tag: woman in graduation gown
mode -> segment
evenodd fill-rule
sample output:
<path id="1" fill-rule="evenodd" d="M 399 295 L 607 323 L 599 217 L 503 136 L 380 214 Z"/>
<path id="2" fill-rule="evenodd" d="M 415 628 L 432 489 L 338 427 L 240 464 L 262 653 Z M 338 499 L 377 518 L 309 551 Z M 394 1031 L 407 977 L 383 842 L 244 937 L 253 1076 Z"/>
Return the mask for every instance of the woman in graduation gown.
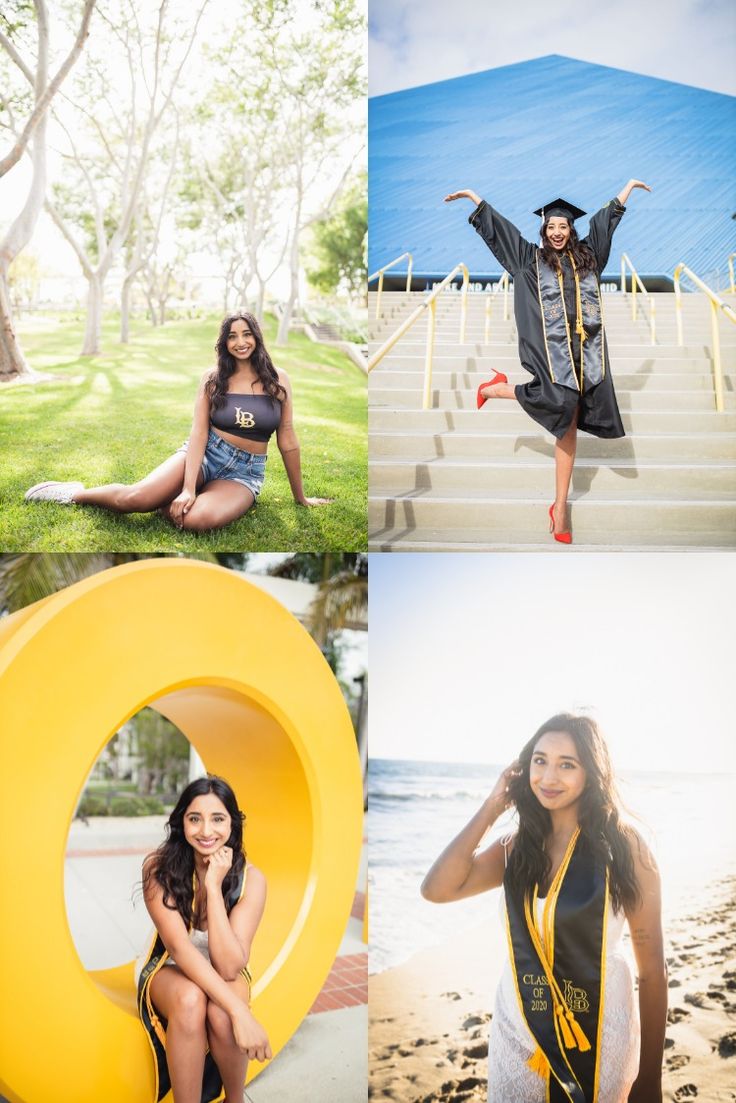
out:
<path id="1" fill-rule="evenodd" d="M 250 977 L 248 966 L 251 944 L 264 910 L 266 889 L 264 874 L 247 862 L 242 845 L 243 819 L 234 792 L 224 779 L 210 775 L 192 781 L 182 792 L 168 820 L 168 838 L 144 861 L 142 886 L 146 906 L 156 928 L 148 948 L 137 964 L 138 1011 L 152 1049 L 157 1102 L 172 1091 L 174 1103 L 226 1103 L 242 1099 L 248 1058 L 264 1061 L 272 1056 L 266 1032 L 250 1012 Z"/>
<path id="2" fill-rule="evenodd" d="M 446 202 L 468 197 L 477 205 L 469 220 L 500 263 L 514 278 L 514 301 L 521 363 L 533 376 L 532 382 L 512 387 L 500 372 L 478 390 L 478 407 L 491 398 L 516 399 L 525 411 L 556 437 L 555 457 L 556 471 L 555 500 L 549 511 L 551 531 L 559 542 L 570 543 L 572 538 L 566 524 L 567 499 L 575 456 L 578 428 L 605 439 L 625 436 L 614 392 L 603 324 L 599 279 L 609 257 L 612 235 L 623 214 L 630 192 L 636 188 L 651 189 L 641 181 L 631 179 L 618 195 L 591 217 L 587 238 L 579 240 L 573 221 L 586 213 L 561 198 L 534 212 L 542 218 L 539 247 L 524 239 L 516 227 L 470 189 L 448 194 Z"/>
<path id="3" fill-rule="evenodd" d="M 667 1006 L 667 980 L 661 920 L 659 875 L 654 860 L 637 832 L 621 822 L 608 750 L 592 718 L 561 713 L 544 723 L 501 777 L 477 813 L 434 863 L 421 888 L 424 896 L 435 903 L 457 900 L 501 886 L 509 958 L 498 987 L 489 1043 L 488 1103 L 662 1103 L 661 1073 Z M 479 852 L 478 848 L 485 833 L 509 806 L 515 806 L 519 830 Z M 628 962 L 621 952 L 620 939 L 628 922 L 639 978 L 638 1008 Z"/>

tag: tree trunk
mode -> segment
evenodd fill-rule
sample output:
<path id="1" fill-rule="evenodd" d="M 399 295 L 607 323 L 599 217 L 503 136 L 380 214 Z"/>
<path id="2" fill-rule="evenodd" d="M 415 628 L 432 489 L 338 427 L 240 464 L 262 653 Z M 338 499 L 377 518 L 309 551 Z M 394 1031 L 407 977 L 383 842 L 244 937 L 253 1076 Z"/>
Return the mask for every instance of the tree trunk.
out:
<path id="1" fill-rule="evenodd" d="M 130 293 L 135 275 L 125 279 L 122 286 L 120 307 L 121 311 L 121 320 L 120 343 L 126 344 L 129 343 L 130 313 Z"/>
<path id="2" fill-rule="evenodd" d="M 258 295 L 256 305 L 256 317 L 261 324 L 263 324 L 264 318 L 265 296 L 266 288 L 263 280 L 259 279 L 258 282 Z"/>
<path id="3" fill-rule="evenodd" d="M 22 375 L 30 380 L 35 377 L 24 356 L 16 336 L 13 323 L 7 268 L 3 265 L 0 269 L 0 383 L 7 382 Z"/>
<path id="4" fill-rule="evenodd" d="M 282 347 L 287 345 L 293 309 L 298 298 L 299 266 L 299 223 L 297 214 L 290 251 L 290 287 L 289 296 L 280 319 L 276 341 L 276 347 Z"/>
<path id="5" fill-rule="evenodd" d="M 89 286 L 87 306 L 86 329 L 81 355 L 100 355 L 100 344 L 104 285 L 102 277 L 97 272 L 89 280 Z"/>

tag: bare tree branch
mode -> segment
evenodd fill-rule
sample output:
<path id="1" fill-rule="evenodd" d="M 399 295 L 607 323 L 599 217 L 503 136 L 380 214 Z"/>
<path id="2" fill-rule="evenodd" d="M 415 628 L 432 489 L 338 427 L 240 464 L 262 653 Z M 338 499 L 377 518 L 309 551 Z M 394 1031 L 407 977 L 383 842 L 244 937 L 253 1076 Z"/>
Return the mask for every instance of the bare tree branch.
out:
<path id="1" fill-rule="evenodd" d="M 89 24 L 96 0 L 86 0 L 79 31 L 72 48 L 54 77 L 37 98 L 34 108 L 19 139 L 11 150 L 0 162 L 0 177 L 6 174 L 18 161 L 58 89 L 79 56 L 89 32 Z M 35 0 L 39 27 L 39 53 L 41 49 L 41 22 L 47 23 L 45 4 L 44 0 Z M 46 25 L 46 40 L 48 37 L 48 29 Z"/>

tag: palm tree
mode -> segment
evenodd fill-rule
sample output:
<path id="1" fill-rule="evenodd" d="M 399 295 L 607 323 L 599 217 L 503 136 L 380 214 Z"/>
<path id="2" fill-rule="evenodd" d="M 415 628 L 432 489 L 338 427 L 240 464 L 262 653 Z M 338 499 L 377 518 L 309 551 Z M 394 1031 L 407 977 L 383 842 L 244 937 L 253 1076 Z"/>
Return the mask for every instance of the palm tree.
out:
<path id="1" fill-rule="evenodd" d="M 140 560 L 170 556 L 181 556 L 182 553 L 31 553 L 11 554 L 0 557 L 0 615 L 15 612 L 25 607 L 100 571 L 129 562 Z M 186 557 L 238 568 L 243 570 L 247 561 L 247 554 L 232 555 L 228 553 L 202 553 Z"/>
<path id="2" fill-rule="evenodd" d="M 367 615 L 368 601 L 368 562 L 365 553 L 296 553 L 273 567 L 268 573 L 275 576 L 310 582 L 318 584 L 317 594 L 312 605 L 310 629 L 313 637 L 321 649 L 325 650 L 331 634 L 353 623 L 363 621 Z"/>

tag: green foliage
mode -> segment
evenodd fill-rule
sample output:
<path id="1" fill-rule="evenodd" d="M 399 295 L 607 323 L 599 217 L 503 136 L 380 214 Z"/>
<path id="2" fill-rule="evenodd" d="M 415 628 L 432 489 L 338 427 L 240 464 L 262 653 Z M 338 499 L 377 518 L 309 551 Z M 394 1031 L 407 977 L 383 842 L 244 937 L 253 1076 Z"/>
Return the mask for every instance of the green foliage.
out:
<path id="1" fill-rule="evenodd" d="M 306 549 L 319 550 L 365 549 L 367 480 L 366 379 L 343 353 L 294 333 L 275 359 L 290 375 L 294 397 L 294 424 L 300 440 L 305 492 L 336 499 L 330 506 L 309 509 L 295 505 L 275 442 L 270 445 L 266 485 L 256 507 L 240 520 L 212 533 L 180 532 L 157 514 L 119 515 L 100 510 L 47 503 L 32 505 L 23 502 L 24 490 L 43 479 L 78 479 L 88 486 L 138 480 L 179 447 L 190 431 L 193 405 L 201 373 L 213 360 L 213 347 L 221 317 L 212 314 L 204 320 L 183 321 L 153 329 L 143 320 L 132 321 L 130 344 L 118 345 L 115 320 L 103 324 L 104 356 L 78 357 L 82 320 L 24 320 L 18 327 L 31 366 L 55 378 L 37 387 L 5 388 L 0 423 L 0 451 L 5 461 L 0 470 L 0 546 L 6 551 L 161 552 L 214 553 Z M 277 323 L 269 315 L 265 322 L 266 344 L 272 348 Z"/>
<path id="2" fill-rule="evenodd" d="M 94 793 L 86 789 L 76 811 L 76 816 L 87 818 L 93 816 L 115 816 L 132 817 L 161 814 L 165 813 L 166 808 L 162 801 L 156 797 L 129 795 L 121 795 L 105 797 Z"/>
<path id="3" fill-rule="evenodd" d="M 367 197 L 367 177 L 365 173 L 346 188 L 330 218 L 316 223 L 312 229 L 311 251 L 313 263 L 306 265 L 307 278 L 310 284 L 324 293 L 335 293 L 342 287 L 347 288 L 351 296 L 356 297 L 365 293 L 367 271 L 365 243 L 367 238 L 368 208 Z"/>

